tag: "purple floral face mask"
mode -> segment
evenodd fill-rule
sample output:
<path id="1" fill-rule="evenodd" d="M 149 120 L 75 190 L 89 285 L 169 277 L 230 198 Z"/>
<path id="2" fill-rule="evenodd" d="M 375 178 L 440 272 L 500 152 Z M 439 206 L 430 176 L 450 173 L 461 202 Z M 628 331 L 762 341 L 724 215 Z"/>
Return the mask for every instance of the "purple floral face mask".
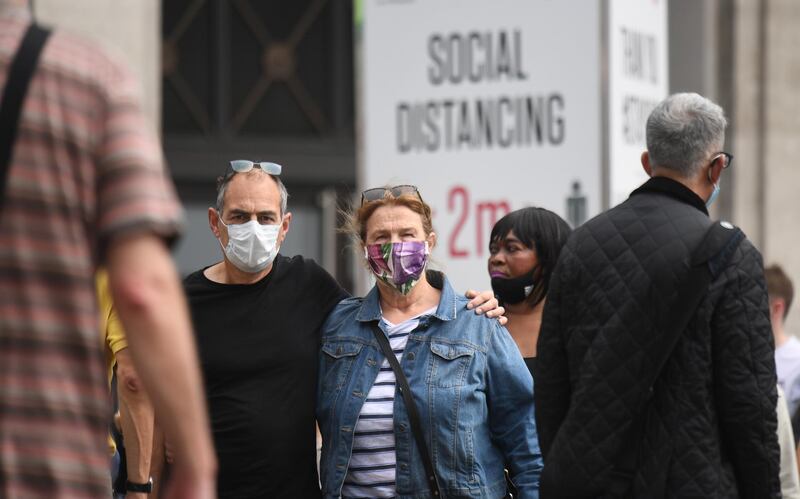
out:
<path id="1" fill-rule="evenodd" d="M 403 295 L 407 295 L 418 281 L 425 269 L 428 257 L 428 246 L 426 241 L 405 241 L 407 242 L 373 244 L 365 246 L 365 255 L 373 272 L 377 278 L 391 286 Z"/>

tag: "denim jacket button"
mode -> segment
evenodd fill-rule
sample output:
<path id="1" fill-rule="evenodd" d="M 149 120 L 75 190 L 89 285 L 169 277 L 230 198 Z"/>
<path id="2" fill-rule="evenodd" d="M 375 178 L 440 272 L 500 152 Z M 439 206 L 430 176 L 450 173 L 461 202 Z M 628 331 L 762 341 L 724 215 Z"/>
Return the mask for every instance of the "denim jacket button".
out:
<path id="1" fill-rule="evenodd" d="M 337 355 L 341 355 L 343 351 L 342 347 L 340 347 L 342 346 L 338 347 L 336 351 Z"/>
<path id="2" fill-rule="evenodd" d="M 415 357 L 414 352 L 409 352 L 406 356 L 408 360 L 414 360 Z"/>
<path id="3" fill-rule="evenodd" d="M 400 466 L 401 470 L 405 470 L 404 471 L 408 469 L 408 468 L 407 464 L 403 463 Z"/>
<path id="4" fill-rule="evenodd" d="M 398 429 L 402 432 L 404 432 L 406 429 L 406 425 L 401 423 L 401 424 L 398 425 Z"/>
<path id="5" fill-rule="evenodd" d="M 367 361 L 367 365 L 370 366 L 374 366 L 376 365 L 376 361 L 374 359 L 370 358 Z"/>

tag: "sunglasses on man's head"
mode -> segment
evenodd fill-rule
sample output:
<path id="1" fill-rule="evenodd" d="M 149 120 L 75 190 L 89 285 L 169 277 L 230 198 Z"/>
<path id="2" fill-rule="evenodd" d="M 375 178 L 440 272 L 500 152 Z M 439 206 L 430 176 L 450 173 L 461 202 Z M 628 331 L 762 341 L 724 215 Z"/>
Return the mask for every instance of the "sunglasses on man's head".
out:
<path id="1" fill-rule="evenodd" d="M 395 198 L 408 194 L 415 195 L 422 201 L 422 198 L 416 186 L 410 185 L 397 185 L 399 186 L 387 187 L 381 187 L 368 189 L 362 192 L 361 201 L 362 206 L 368 202 L 380 200 L 385 198 L 387 193 L 389 193 Z"/>
<path id="2" fill-rule="evenodd" d="M 259 168 L 266 173 L 273 175 L 280 175 L 282 170 L 282 166 L 278 164 L 270 162 L 255 162 L 248 160 L 232 160 L 230 163 L 230 171 L 238 173 L 245 173 L 250 171 L 254 168 Z"/>

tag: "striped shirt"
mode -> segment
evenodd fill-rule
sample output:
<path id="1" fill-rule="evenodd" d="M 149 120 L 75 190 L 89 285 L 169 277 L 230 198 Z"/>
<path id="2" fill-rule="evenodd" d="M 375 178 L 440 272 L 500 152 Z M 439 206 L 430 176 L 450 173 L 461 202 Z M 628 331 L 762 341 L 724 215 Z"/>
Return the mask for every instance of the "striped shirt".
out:
<path id="1" fill-rule="evenodd" d="M 170 237 L 175 234 L 181 211 L 165 171 L 158 141 L 148 129 L 140 107 L 136 81 L 119 63 L 83 40 L 56 30 L 46 43 L 23 105 L 0 218 L 0 498 L 108 498 L 110 493 L 107 435 L 110 407 L 98 328 L 98 315 L 94 287 L 94 272 L 109 242 L 125 233 L 143 230 Z M 5 88 L 8 66 L 31 19 L 25 7 L 14 7 L 0 0 L 0 88 Z"/>
<path id="2" fill-rule="evenodd" d="M 384 359 L 377 377 L 366 398 L 355 427 L 351 458 L 342 491 L 343 498 L 390 498 L 396 495 L 395 479 L 396 473 L 396 463 L 393 410 L 396 387 L 396 377 L 388 361 Z M 419 315 L 396 325 L 383 318 L 384 325 L 393 351 L 400 363 L 410 333 L 418 326 L 420 317 L 435 313 L 436 306 Z"/>

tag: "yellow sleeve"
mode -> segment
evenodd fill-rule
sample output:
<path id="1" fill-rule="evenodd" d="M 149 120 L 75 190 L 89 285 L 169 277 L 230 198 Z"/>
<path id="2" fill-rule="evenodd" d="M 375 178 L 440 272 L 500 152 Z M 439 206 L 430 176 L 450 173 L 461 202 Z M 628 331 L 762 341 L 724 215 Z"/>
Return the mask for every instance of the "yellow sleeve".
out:
<path id="1" fill-rule="evenodd" d="M 109 349 L 115 354 L 124 349 L 127 348 L 127 342 L 122 324 L 117 313 L 116 308 L 112 305 L 108 317 L 106 332 L 106 337 Z"/>
<path id="2" fill-rule="evenodd" d="M 104 347 L 108 347 L 107 328 L 112 307 L 112 302 L 108 282 L 108 276 L 105 270 L 98 270 L 95 277 L 96 285 L 96 290 L 99 318 L 100 322 L 99 327 L 100 336 Z"/>
<path id="3" fill-rule="evenodd" d="M 96 290 L 99 318 L 99 326 L 100 337 L 106 362 L 108 382 L 110 386 L 115 360 L 114 353 L 119 350 L 112 350 L 112 339 L 109 335 L 112 329 L 109 325 L 119 320 L 112 319 L 113 304 L 108 283 L 108 275 L 103 269 L 97 271 L 95 278 L 96 284 Z M 116 446 L 114 441 L 110 434 L 107 436 L 109 451 L 109 455 L 113 456 L 116 450 Z"/>
<path id="4" fill-rule="evenodd" d="M 108 282 L 108 274 L 103 270 L 99 270 L 96 277 L 97 297 L 100 316 L 100 332 L 104 348 L 111 354 L 108 360 L 109 364 L 109 371 L 113 368 L 114 360 L 114 354 L 127 347 L 127 343 L 122 325 L 113 303 Z"/>
<path id="5" fill-rule="evenodd" d="M 122 325 L 113 303 L 109 286 L 107 272 L 100 270 L 97 274 L 97 289 L 98 305 L 100 313 L 100 329 L 106 347 L 114 354 L 127 347 L 127 343 Z"/>

